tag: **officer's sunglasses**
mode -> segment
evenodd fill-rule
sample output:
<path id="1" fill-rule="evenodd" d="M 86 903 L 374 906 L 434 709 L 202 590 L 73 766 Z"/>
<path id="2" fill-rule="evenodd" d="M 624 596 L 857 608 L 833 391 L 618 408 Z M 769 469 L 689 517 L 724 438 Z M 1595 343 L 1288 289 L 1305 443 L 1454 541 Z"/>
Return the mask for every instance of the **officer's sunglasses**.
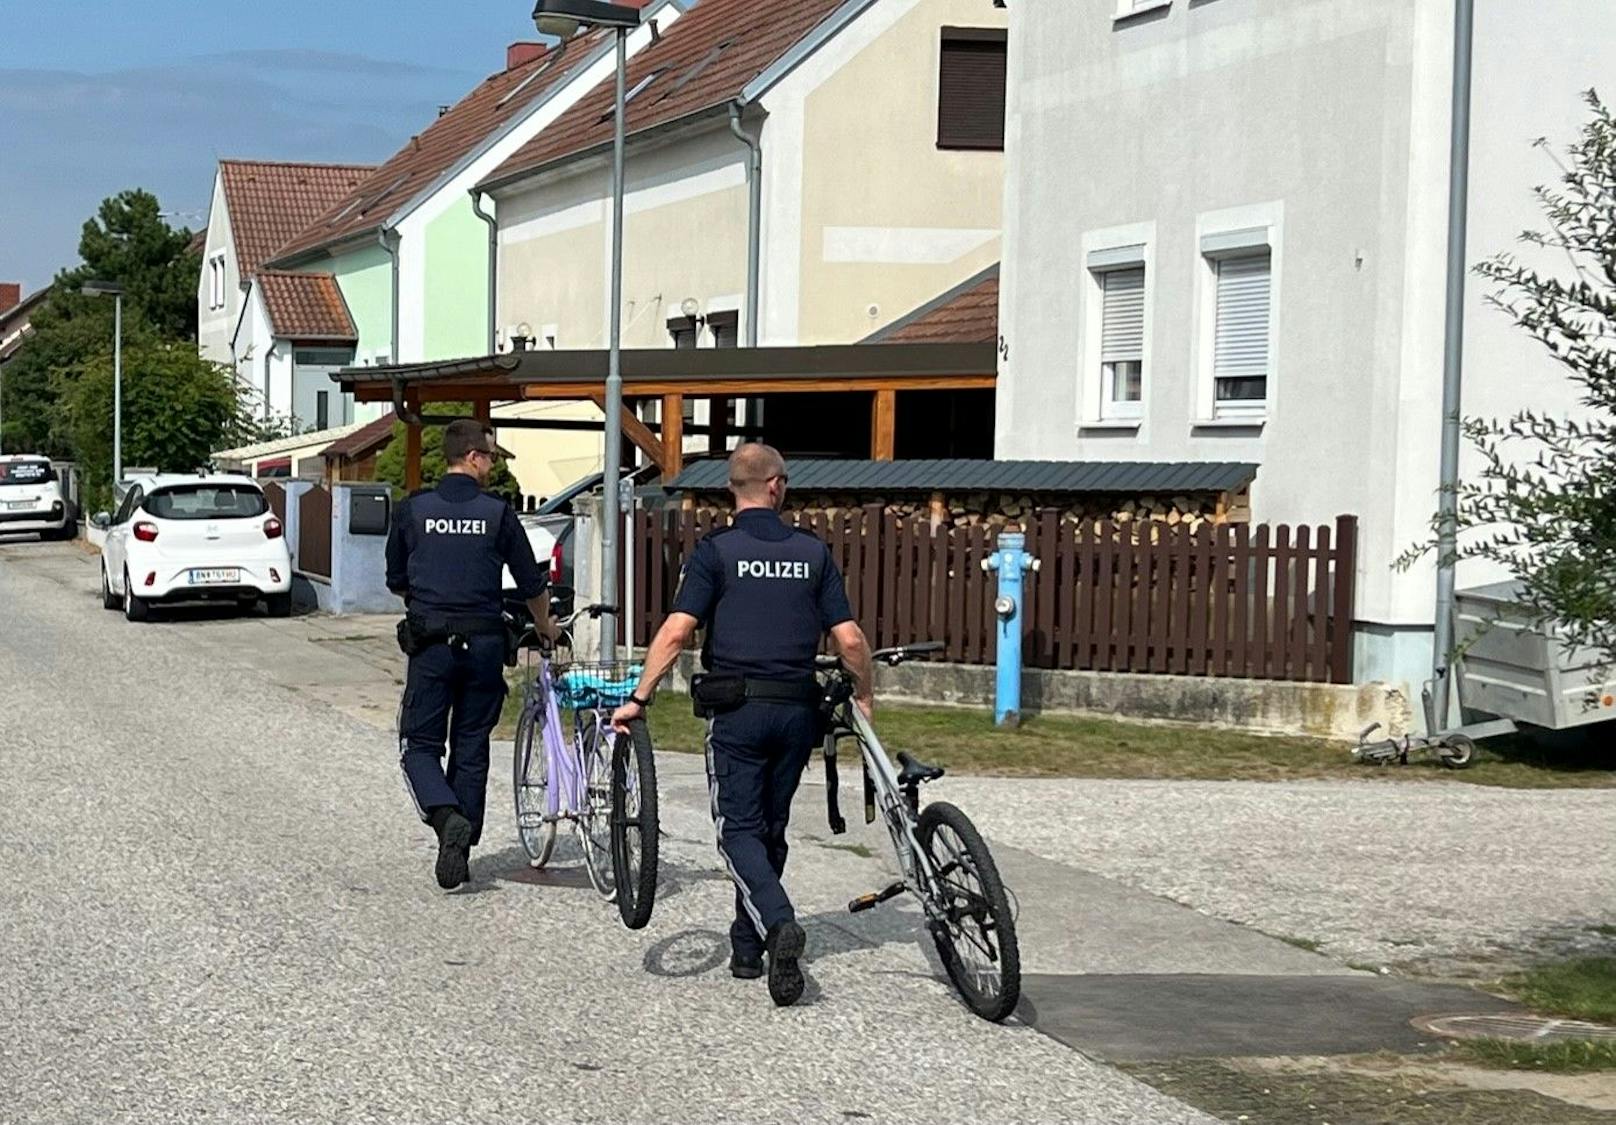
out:
<path id="1" fill-rule="evenodd" d="M 497 455 L 494 450 L 486 449 L 474 449 L 468 451 L 468 455 L 479 454 L 488 458 L 491 463 L 495 460 Z"/>

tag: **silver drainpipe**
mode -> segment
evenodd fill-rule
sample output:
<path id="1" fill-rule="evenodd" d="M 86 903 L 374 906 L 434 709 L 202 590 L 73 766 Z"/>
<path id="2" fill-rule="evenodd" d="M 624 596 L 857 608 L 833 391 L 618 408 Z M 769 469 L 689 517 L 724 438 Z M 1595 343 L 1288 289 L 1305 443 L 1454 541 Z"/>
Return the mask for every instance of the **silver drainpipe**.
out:
<path id="1" fill-rule="evenodd" d="M 487 276 L 487 315 L 486 340 L 487 354 L 494 355 L 497 349 L 498 240 L 497 219 L 483 208 L 483 201 L 487 196 L 479 189 L 473 187 L 470 191 L 473 212 L 486 224 L 488 231 Z"/>
<path id="2" fill-rule="evenodd" d="M 378 229 L 378 241 L 391 260 L 391 268 L 390 321 L 391 325 L 389 363 L 397 365 L 400 361 L 399 351 L 400 333 L 400 293 L 401 287 L 398 248 L 399 241 L 397 234 L 385 227 Z"/>
<path id="3" fill-rule="evenodd" d="M 729 109 L 730 128 L 735 137 L 748 147 L 750 154 L 748 167 L 749 209 L 747 287 L 746 344 L 752 348 L 757 347 L 759 332 L 759 283 L 761 230 L 762 152 L 758 141 L 743 129 L 741 122 L 743 108 L 740 102 L 731 102 Z"/>
<path id="4" fill-rule="evenodd" d="M 1426 718 L 1434 731 L 1448 728 L 1452 691 L 1452 662 L 1455 646 L 1455 592 L 1463 358 L 1473 44 L 1475 0 L 1458 0 L 1456 7 L 1452 103 L 1445 350 L 1440 457 L 1437 582 L 1433 646 L 1433 706 Z"/>

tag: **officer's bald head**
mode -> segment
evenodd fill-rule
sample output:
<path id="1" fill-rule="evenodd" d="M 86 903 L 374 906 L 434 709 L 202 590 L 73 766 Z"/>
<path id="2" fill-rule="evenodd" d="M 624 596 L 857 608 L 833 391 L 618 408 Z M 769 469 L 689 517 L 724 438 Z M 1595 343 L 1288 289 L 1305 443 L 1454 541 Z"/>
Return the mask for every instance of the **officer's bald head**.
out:
<path id="1" fill-rule="evenodd" d="M 740 444 L 730 456 L 728 465 L 729 487 L 736 500 L 737 508 L 760 507 L 779 508 L 784 499 L 787 482 L 784 459 L 775 447 L 759 442 Z"/>

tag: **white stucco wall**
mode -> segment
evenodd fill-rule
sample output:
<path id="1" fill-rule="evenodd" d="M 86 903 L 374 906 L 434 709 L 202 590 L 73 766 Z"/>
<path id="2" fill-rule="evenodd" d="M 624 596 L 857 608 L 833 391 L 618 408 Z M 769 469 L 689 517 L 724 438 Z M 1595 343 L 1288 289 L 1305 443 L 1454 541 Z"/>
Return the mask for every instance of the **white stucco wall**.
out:
<path id="1" fill-rule="evenodd" d="M 239 268 L 235 253 L 233 232 L 220 173 L 216 172 L 197 293 L 198 327 L 198 351 L 203 358 L 227 365 L 232 362 L 230 346 L 242 305 Z M 222 308 L 210 309 L 211 284 L 209 263 L 219 254 L 224 255 L 225 275 Z"/>
<path id="2" fill-rule="evenodd" d="M 293 408 L 292 347 L 290 342 L 275 339 L 259 289 L 251 285 L 244 297 L 246 306 L 234 338 L 238 379 L 251 388 L 252 400 L 265 405 L 258 417 L 280 417 L 290 414 Z"/>
<path id="3" fill-rule="evenodd" d="M 1001 364 L 996 444 L 998 456 L 1095 460 L 1248 460 L 1261 463 L 1252 508 L 1257 521 L 1322 523 L 1349 512 L 1361 519 L 1359 556 L 1360 676 L 1415 680 L 1427 662 L 1435 583 L 1430 563 L 1399 573 L 1390 561 L 1422 535 L 1436 500 L 1453 0 L 1250 0 L 1172 5 L 1119 23 L 1111 0 L 1085 0 L 1068 6 L 1021 4 L 1012 9 L 1004 267 L 1001 282 Z M 1470 259 L 1485 257 L 1535 220 L 1529 188 L 1552 172 L 1526 145 L 1537 134 L 1571 137 L 1579 119 L 1575 95 L 1616 64 L 1616 26 L 1599 0 L 1555 0 L 1543 5 L 1480 5 Z M 1210 305 L 1199 235 L 1220 226 L 1269 225 L 1272 240 L 1274 325 L 1267 417 L 1261 428 L 1206 427 L 1203 323 Z M 1138 428 L 1096 428 L 1084 399 L 1098 378 L 1084 242 L 1120 226 L 1150 230 L 1145 398 Z M 1498 313 L 1481 310 L 1479 286 L 1471 285 L 1466 411 L 1501 414 L 1527 401 L 1567 404 L 1569 388 Z M 1470 567 L 1461 584 L 1487 577 Z"/>

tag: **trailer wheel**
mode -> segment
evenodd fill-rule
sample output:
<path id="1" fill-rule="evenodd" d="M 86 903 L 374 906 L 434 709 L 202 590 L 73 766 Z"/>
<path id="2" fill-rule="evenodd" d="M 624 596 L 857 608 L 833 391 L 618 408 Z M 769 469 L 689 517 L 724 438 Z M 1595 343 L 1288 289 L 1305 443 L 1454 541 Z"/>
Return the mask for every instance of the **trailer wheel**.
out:
<path id="1" fill-rule="evenodd" d="M 1454 734 L 1446 737 L 1439 748 L 1439 759 L 1445 767 L 1452 769 L 1464 769 L 1473 764 L 1475 752 L 1475 743 L 1465 735 Z"/>

